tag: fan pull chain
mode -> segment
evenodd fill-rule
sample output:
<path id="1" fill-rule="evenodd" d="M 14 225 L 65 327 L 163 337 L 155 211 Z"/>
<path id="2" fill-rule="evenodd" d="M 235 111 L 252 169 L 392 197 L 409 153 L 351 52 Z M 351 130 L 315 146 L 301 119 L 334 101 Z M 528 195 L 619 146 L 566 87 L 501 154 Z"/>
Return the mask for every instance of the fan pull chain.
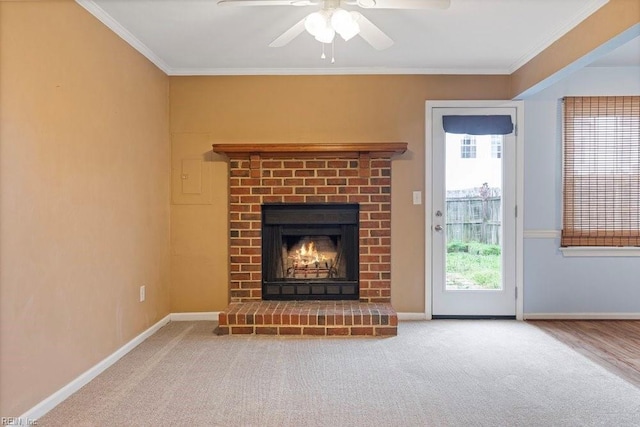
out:
<path id="1" fill-rule="evenodd" d="M 335 59 L 334 55 L 335 51 L 335 37 L 334 40 L 332 42 L 332 55 L 331 62 L 332 64 L 335 63 Z"/>
<path id="2" fill-rule="evenodd" d="M 321 59 L 325 59 L 326 57 L 325 52 L 325 48 L 324 43 L 321 43 L 322 47 L 322 50 Z"/>

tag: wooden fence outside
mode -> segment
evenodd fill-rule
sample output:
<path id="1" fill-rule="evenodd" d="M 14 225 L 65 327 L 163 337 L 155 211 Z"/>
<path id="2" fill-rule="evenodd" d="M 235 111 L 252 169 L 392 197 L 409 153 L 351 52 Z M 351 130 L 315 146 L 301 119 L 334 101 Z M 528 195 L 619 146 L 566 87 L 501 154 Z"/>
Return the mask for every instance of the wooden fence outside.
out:
<path id="1" fill-rule="evenodd" d="M 501 245 L 501 193 L 499 188 L 489 188 L 484 186 L 479 188 L 464 190 L 448 191 L 446 199 L 446 229 L 448 242 L 457 241 L 468 242 L 473 241 L 488 244 Z"/>

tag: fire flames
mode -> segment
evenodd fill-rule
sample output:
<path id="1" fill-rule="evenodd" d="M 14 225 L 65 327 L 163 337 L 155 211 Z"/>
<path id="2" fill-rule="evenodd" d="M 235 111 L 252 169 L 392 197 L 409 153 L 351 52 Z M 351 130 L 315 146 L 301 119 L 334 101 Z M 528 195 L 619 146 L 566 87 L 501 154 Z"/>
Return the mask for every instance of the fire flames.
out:
<path id="1" fill-rule="evenodd" d="M 325 256 L 317 251 L 315 242 L 311 241 L 306 243 L 302 244 L 301 248 L 295 251 L 294 260 L 298 262 L 299 265 L 309 265 L 318 263 L 325 260 Z"/>
<path id="2" fill-rule="evenodd" d="M 329 250 L 325 253 L 318 251 L 318 243 L 306 238 L 300 242 L 298 247 L 290 251 L 287 257 L 285 277 L 296 278 L 325 278 L 336 277 L 337 273 L 335 263 L 336 253 Z M 321 240 L 319 247 L 321 249 L 325 246 Z"/>

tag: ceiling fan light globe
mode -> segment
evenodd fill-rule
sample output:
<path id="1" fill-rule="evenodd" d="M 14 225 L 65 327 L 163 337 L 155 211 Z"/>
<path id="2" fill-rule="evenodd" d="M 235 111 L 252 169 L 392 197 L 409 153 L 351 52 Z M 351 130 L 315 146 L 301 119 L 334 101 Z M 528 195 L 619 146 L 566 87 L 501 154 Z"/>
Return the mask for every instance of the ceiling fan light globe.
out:
<path id="1" fill-rule="evenodd" d="M 360 32 L 360 29 L 357 23 L 353 23 L 353 25 L 339 32 L 338 33 L 344 41 L 348 41 L 349 40 L 355 36 Z"/>
<path id="2" fill-rule="evenodd" d="M 315 36 L 321 31 L 327 27 L 327 20 L 325 15 L 321 11 L 317 11 L 310 14 L 305 18 L 304 24 L 305 28 L 311 35 Z"/>
<path id="3" fill-rule="evenodd" d="M 356 21 L 357 16 L 352 13 L 347 11 L 343 9 L 337 8 L 333 13 L 331 17 L 331 25 L 340 36 L 346 41 L 352 38 L 359 33 L 360 29 Z"/>
<path id="4" fill-rule="evenodd" d="M 326 28 L 321 30 L 315 35 L 315 39 L 320 42 L 325 43 L 327 44 L 332 42 L 335 36 L 335 31 L 333 28 L 327 27 Z"/>
<path id="5" fill-rule="evenodd" d="M 349 25 L 353 20 L 353 18 L 349 12 L 340 8 L 336 8 L 333 12 L 330 19 L 332 27 L 338 32 L 342 29 Z"/>

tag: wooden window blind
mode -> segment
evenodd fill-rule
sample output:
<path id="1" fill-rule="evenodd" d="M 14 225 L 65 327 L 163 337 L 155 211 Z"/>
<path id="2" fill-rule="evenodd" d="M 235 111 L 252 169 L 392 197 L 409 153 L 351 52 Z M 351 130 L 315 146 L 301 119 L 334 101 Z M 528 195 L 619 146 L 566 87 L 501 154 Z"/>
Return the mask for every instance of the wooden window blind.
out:
<path id="1" fill-rule="evenodd" d="M 640 246 L 640 96 L 610 97 L 564 97 L 564 114 L 563 201 L 563 225 L 561 246 Z"/>

